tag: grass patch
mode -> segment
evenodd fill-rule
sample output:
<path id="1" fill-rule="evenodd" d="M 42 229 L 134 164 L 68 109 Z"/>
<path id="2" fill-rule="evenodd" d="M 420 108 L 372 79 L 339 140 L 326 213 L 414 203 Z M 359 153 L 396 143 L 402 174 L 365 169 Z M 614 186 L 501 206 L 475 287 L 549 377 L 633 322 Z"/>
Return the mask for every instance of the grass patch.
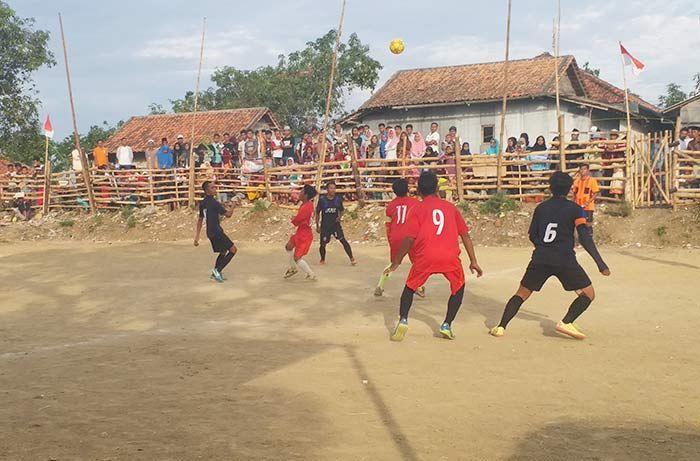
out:
<path id="1" fill-rule="evenodd" d="M 123 220 L 127 221 L 133 214 L 135 210 L 135 208 L 131 206 L 127 206 L 122 208 L 120 213 Z"/>
<path id="2" fill-rule="evenodd" d="M 133 214 L 129 216 L 126 221 L 126 224 L 128 228 L 134 228 L 136 225 L 136 218 Z"/>
<path id="3" fill-rule="evenodd" d="M 468 202 L 466 201 L 461 201 L 456 205 L 458 208 L 462 213 L 463 214 L 469 214 L 470 210 L 470 207 Z"/>
<path id="4" fill-rule="evenodd" d="M 508 197 L 503 193 L 497 193 L 490 197 L 485 201 L 479 204 L 480 211 L 485 214 L 498 214 L 517 210 L 519 207 L 518 202 Z"/>
<path id="5" fill-rule="evenodd" d="M 93 215 L 92 222 L 93 227 L 98 227 L 104 224 L 104 218 L 102 215 L 98 214 L 94 216 Z"/>
<path id="6" fill-rule="evenodd" d="M 611 216 L 624 217 L 628 217 L 632 214 L 633 210 L 631 205 L 627 202 L 623 202 L 619 204 L 612 204 L 606 207 L 605 214 Z"/>
<path id="7" fill-rule="evenodd" d="M 667 235 L 667 231 L 666 226 L 660 226 L 655 229 L 656 236 L 663 240 L 666 235 Z"/>
<path id="8" fill-rule="evenodd" d="M 358 213 L 357 209 L 354 209 L 350 210 L 346 210 L 344 214 L 346 216 L 354 220 L 358 218 Z"/>
<path id="9" fill-rule="evenodd" d="M 261 212 L 265 212 L 267 209 L 267 207 L 263 200 L 260 199 L 253 202 L 253 206 L 251 212 L 257 213 Z"/>
<path id="10" fill-rule="evenodd" d="M 700 202 L 696 204 L 692 205 L 691 211 L 691 215 L 693 220 L 696 224 L 700 224 Z"/>
<path id="11" fill-rule="evenodd" d="M 75 222 L 74 220 L 70 218 L 68 218 L 61 220 L 59 223 L 60 226 L 64 228 L 70 228 L 74 226 Z"/>

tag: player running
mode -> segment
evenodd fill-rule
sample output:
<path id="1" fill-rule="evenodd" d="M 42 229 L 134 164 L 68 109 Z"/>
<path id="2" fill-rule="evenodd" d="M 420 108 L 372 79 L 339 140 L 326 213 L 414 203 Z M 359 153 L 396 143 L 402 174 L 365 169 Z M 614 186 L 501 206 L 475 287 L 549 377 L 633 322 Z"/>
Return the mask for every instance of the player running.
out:
<path id="1" fill-rule="evenodd" d="M 216 185 L 214 182 L 206 181 L 201 185 L 206 195 L 199 205 L 199 213 L 194 240 L 194 246 L 199 246 L 200 236 L 203 222 L 206 218 L 207 236 L 211 243 L 212 248 L 214 252 L 219 254 L 216 260 L 215 265 L 210 277 L 222 284 L 225 279 L 222 274 L 223 269 L 228 265 L 237 252 L 236 246 L 224 232 L 220 223 L 220 216 L 231 217 L 233 212 L 233 208 L 223 206 L 215 197 L 217 193 Z"/>
<path id="2" fill-rule="evenodd" d="M 354 259 L 351 247 L 349 243 L 345 238 L 341 224 L 341 220 L 344 212 L 343 199 L 341 195 L 336 194 L 336 184 L 331 180 L 326 187 L 327 192 L 325 196 L 320 196 L 316 208 L 316 229 L 320 236 L 320 263 L 325 265 L 326 251 L 326 245 L 330 242 L 331 237 L 335 237 L 342 245 L 352 265 L 356 265 L 356 260 Z"/>
<path id="3" fill-rule="evenodd" d="M 579 295 L 570 306 L 565 316 L 556 326 L 556 331 L 565 335 L 582 340 L 586 337 L 573 322 L 589 307 L 595 296 L 594 288 L 589 277 L 577 261 L 574 249 L 574 228 L 578 232 L 579 242 L 594 260 L 601 274 L 609 277 L 610 271 L 597 250 L 586 222 L 586 215 L 580 206 L 566 198 L 571 188 L 573 181 L 569 175 L 561 172 L 555 172 L 550 179 L 551 198 L 536 207 L 529 230 L 529 237 L 535 248 L 532 257 L 515 295 L 511 297 L 506 306 L 500 324 L 490 330 L 490 334 L 497 337 L 503 336 L 508 323 L 514 318 L 520 307 L 534 291 L 539 291 L 549 277 L 554 276 L 558 278 L 566 291 L 575 291 Z"/>
<path id="4" fill-rule="evenodd" d="M 298 273 L 299 268 L 306 274 L 306 279 L 312 281 L 316 281 L 316 276 L 306 261 L 302 258 L 308 253 L 313 241 L 313 235 L 311 227 L 314 211 L 312 200 L 317 194 L 315 188 L 307 184 L 303 188 L 301 196 L 301 205 L 297 214 L 291 221 L 293 225 L 297 227 L 295 234 L 291 236 L 285 247 L 288 254 L 290 265 L 284 276 L 285 279 L 290 278 Z"/>
<path id="5" fill-rule="evenodd" d="M 408 196 L 409 187 L 408 182 L 402 178 L 396 180 L 392 185 L 392 189 L 396 197 L 387 205 L 385 213 L 387 218 L 386 225 L 386 231 L 390 249 L 390 262 L 394 260 L 399 251 L 407 230 L 407 220 L 413 208 L 421 202 L 416 199 Z M 383 272 L 374 293 L 375 296 L 379 297 L 383 295 L 385 285 L 391 274 L 387 272 Z M 425 294 L 425 287 L 420 287 L 415 293 L 424 298 Z M 410 260 L 413 261 L 413 254 L 409 253 Z"/>
<path id="6" fill-rule="evenodd" d="M 432 274 L 442 274 L 450 283 L 451 295 L 448 301 L 447 313 L 439 333 L 446 339 L 455 339 L 451 326 L 462 303 L 465 284 L 465 277 L 460 258 L 459 237 L 461 239 L 470 260 L 470 271 L 480 277 L 484 274 L 477 262 L 472 241 L 469 235 L 469 229 L 457 208 L 452 204 L 438 197 L 438 179 L 433 172 L 426 171 L 421 174 L 418 181 L 418 190 L 424 200 L 413 208 L 408 224 L 405 237 L 390 267 L 386 268 L 386 273 L 391 273 L 397 269 L 410 250 L 414 253 L 413 264 L 410 270 L 400 301 L 400 320 L 391 338 L 392 341 L 402 341 L 408 329 L 408 315 L 412 304 L 415 291 L 424 284 Z"/>

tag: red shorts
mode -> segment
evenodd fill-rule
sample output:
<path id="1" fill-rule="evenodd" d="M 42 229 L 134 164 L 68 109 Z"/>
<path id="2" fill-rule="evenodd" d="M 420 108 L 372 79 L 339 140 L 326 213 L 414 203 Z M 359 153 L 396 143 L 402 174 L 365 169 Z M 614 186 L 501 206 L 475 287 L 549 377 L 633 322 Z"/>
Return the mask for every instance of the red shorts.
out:
<path id="1" fill-rule="evenodd" d="M 308 253 L 313 242 L 313 234 L 303 233 L 298 232 L 290 237 L 289 241 L 294 248 L 294 254 L 295 258 L 301 258 Z"/>
<path id="2" fill-rule="evenodd" d="M 406 281 L 406 286 L 410 289 L 414 291 L 423 286 L 431 275 L 436 274 L 442 274 L 447 279 L 450 284 L 451 294 L 453 295 L 459 291 L 465 284 L 465 275 L 462 267 L 460 264 L 459 268 L 448 272 L 436 272 L 422 268 L 413 265 Z"/>

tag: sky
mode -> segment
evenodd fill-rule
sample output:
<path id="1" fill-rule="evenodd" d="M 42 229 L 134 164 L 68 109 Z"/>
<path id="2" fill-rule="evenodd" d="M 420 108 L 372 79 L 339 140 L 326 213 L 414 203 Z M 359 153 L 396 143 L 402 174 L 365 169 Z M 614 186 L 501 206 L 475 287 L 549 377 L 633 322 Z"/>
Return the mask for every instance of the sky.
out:
<path id="1" fill-rule="evenodd" d="M 79 131 L 107 120 L 110 125 L 135 115 L 147 114 L 150 103 L 159 103 L 169 110 L 169 100 L 179 98 L 195 87 L 203 16 L 208 18 L 201 88 L 211 87 L 210 74 L 217 68 L 227 65 L 247 70 L 276 62 L 277 56 L 303 48 L 304 44 L 337 27 L 341 0 L 268 0 L 264 2 L 244 0 L 102 0 L 5 0 L 20 16 L 36 18 L 36 27 L 51 32 L 50 46 L 58 65 L 34 74 L 42 103 L 41 118 L 50 112 L 58 140 L 70 134 L 72 129 L 57 13 L 63 14 Z M 700 68 L 692 50 L 700 49 L 700 7 L 696 0 L 562 0 L 560 53 L 574 55 L 581 67 L 587 61 L 601 70 L 601 78 L 622 87 L 622 74 L 618 40 L 647 67 L 640 76 L 627 78 L 631 90 L 655 104 L 669 82 L 679 83 L 687 93 L 693 86 L 692 77 Z M 363 43 L 370 45 L 370 54 L 384 65 L 377 90 L 396 70 L 504 60 L 507 1 L 444 0 L 436 1 L 404 1 L 348 0 L 343 35 L 356 32 Z M 510 59 L 530 58 L 552 49 L 552 25 L 556 10 L 556 0 L 513 0 Z M 346 97 L 346 109 L 353 110 L 369 97 L 370 92 L 356 92 Z M 387 48 L 392 38 L 402 38 L 407 48 L 402 55 L 392 55 Z"/>

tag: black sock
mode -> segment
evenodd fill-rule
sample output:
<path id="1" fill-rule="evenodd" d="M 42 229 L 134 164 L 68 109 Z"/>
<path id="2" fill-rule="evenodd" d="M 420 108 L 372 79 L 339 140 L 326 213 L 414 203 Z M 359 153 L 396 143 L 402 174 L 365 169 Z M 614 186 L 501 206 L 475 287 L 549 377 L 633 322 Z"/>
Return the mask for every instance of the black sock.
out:
<path id="1" fill-rule="evenodd" d="M 592 300 L 586 296 L 582 294 L 577 297 L 571 304 L 567 313 L 561 321 L 568 324 L 574 322 L 591 304 Z"/>
<path id="2" fill-rule="evenodd" d="M 454 320 L 462 304 L 464 293 L 465 287 L 463 285 L 458 292 L 450 296 L 448 303 L 447 313 L 444 322 L 450 325 Z"/>
<path id="3" fill-rule="evenodd" d="M 320 242 L 320 246 L 319 250 L 320 252 L 321 260 L 325 260 L 326 256 L 326 244 L 324 238 L 322 237 Z"/>
<path id="4" fill-rule="evenodd" d="M 400 319 L 407 319 L 413 300 L 413 298 L 415 291 L 410 289 L 409 287 L 405 286 L 403 292 L 401 296 L 400 305 Z"/>
<path id="5" fill-rule="evenodd" d="M 502 318 L 498 326 L 506 328 L 508 324 L 515 316 L 519 310 L 524 301 L 520 296 L 514 294 L 507 303 L 503 313 Z"/>
<path id="6" fill-rule="evenodd" d="M 220 272 L 221 269 L 224 261 L 226 257 L 227 252 L 221 252 L 217 257 L 215 264 L 215 269 Z"/>
<path id="7" fill-rule="evenodd" d="M 353 255 L 351 247 L 348 241 L 344 238 L 342 239 L 340 239 L 340 244 L 341 243 L 346 253 L 350 259 L 353 259 Z"/>
<path id="8" fill-rule="evenodd" d="M 229 251 L 224 257 L 220 266 L 219 271 L 220 273 L 227 266 L 235 255 L 235 253 Z"/>

